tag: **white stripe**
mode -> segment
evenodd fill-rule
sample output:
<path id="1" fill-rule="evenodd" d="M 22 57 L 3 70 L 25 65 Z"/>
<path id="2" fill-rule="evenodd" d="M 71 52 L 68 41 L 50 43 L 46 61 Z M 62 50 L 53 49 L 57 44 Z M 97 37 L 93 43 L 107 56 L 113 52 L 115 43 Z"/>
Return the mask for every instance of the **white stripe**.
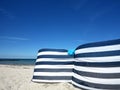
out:
<path id="1" fill-rule="evenodd" d="M 98 89 L 94 88 L 81 85 L 76 83 L 77 82 L 72 81 L 72 84 L 78 86 L 79 88 L 83 88 L 89 90 L 107 90 L 105 89 Z"/>
<path id="2" fill-rule="evenodd" d="M 43 52 L 40 52 L 39 51 L 38 56 L 41 55 L 68 55 L 68 53 L 66 52 L 61 52 L 53 51 L 55 52 L 51 51 L 47 51 Z"/>
<path id="3" fill-rule="evenodd" d="M 71 69 L 75 66 L 73 65 L 37 65 L 36 64 L 35 69 L 38 68 L 42 68 L 53 69 L 51 68 L 56 69 L 69 69 L 67 68 Z"/>
<path id="4" fill-rule="evenodd" d="M 113 62 L 120 61 L 120 56 L 109 56 L 107 57 L 96 57 L 90 58 L 92 57 L 82 58 L 75 58 L 75 61 L 80 62 Z"/>
<path id="5" fill-rule="evenodd" d="M 65 62 L 74 61 L 74 59 L 61 59 L 49 58 L 40 58 L 35 61 L 37 62 L 44 61 L 57 62 Z"/>
<path id="6" fill-rule="evenodd" d="M 75 54 L 85 53 L 96 52 L 100 52 L 109 51 L 120 50 L 120 45 L 113 45 L 109 46 L 105 46 L 97 47 L 93 47 L 89 48 L 79 49 L 75 51 Z"/>
<path id="7" fill-rule="evenodd" d="M 55 82 L 73 82 L 70 80 L 44 80 L 36 79 L 32 79 L 32 81 L 37 82 L 52 82 L 50 83 Z"/>
<path id="8" fill-rule="evenodd" d="M 72 76 L 74 74 L 71 72 L 72 73 L 68 72 L 34 72 L 34 75 L 37 76 Z"/>
<path id="9" fill-rule="evenodd" d="M 77 74 L 74 74 L 73 76 L 78 79 L 84 81 L 96 84 L 108 84 L 113 85 L 120 84 L 120 79 L 107 79 L 97 78 L 89 77 L 81 76 Z"/>
<path id="10" fill-rule="evenodd" d="M 103 68 L 89 67 L 75 66 L 74 69 L 80 71 L 90 72 L 97 73 L 120 73 L 120 67 L 116 67 L 108 68 L 107 67 Z"/>

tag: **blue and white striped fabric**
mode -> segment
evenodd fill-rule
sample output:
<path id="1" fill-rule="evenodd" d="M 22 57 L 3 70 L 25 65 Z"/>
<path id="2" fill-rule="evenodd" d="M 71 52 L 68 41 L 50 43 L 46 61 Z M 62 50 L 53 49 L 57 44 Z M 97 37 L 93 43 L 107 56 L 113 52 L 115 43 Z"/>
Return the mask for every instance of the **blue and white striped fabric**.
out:
<path id="1" fill-rule="evenodd" d="M 70 57 L 72 56 L 68 56 L 67 50 L 63 49 L 40 49 L 38 53 L 38 55 L 35 66 L 33 77 L 32 81 L 37 82 L 71 82 L 73 74 L 73 60 L 74 62 L 73 58 Z"/>
<path id="2" fill-rule="evenodd" d="M 120 90 L 120 39 L 116 40 L 115 40 L 100 42 L 92 43 L 81 45 L 80 46 L 76 48 L 75 55 L 75 64 L 73 72 L 74 72 L 72 80 L 72 84 L 78 87 L 89 90 Z"/>
<path id="3" fill-rule="evenodd" d="M 75 53 L 73 56 L 70 53 L 68 56 L 68 51 L 64 49 L 43 49 L 39 50 L 38 55 L 35 66 L 34 73 L 32 81 L 37 82 L 71 82 L 73 85 L 86 90 L 120 90 L 120 39 L 116 39 L 118 40 L 113 40 L 101 42 L 90 43 L 82 45 L 76 48 Z"/>

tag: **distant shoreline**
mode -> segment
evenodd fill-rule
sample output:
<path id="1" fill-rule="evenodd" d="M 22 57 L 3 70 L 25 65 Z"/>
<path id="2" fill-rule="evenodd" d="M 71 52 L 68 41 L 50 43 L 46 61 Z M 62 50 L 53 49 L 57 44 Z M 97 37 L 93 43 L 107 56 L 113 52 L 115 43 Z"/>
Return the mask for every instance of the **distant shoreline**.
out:
<path id="1" fill-rule="evenodd" d="M 7 59 L 3 58 L 5 59 L 0 59 L 0 65 L 35 65 L 35 63 L 36 59 Z"/>
<path id="2" fill-rule="evenodd" d="M 19 59 L 17 60 L 21 59 L 19 60 L 25 60 L 30 59 L 28 60 L 33 59 L 37 59 L 35 58 L 0 58 L 0 60 L 9 60 L 7 59 L 12 60 Z"/>

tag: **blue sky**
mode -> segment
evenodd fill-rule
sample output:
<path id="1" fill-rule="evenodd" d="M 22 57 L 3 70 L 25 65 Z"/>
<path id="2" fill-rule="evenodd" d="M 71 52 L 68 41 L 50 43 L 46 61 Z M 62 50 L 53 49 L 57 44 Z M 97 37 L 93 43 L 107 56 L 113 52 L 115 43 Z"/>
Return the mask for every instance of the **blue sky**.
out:
<path id="1" fill-rule="evenodd" d="M 57 48 L 74 49 L 79 45 L 86 43 L 97 41 L 116 39 L 120 38 L 120 0 L 0 0 L 0 58 L 36 58 L 37 52 L 39 49 L 44 48 Z"/>

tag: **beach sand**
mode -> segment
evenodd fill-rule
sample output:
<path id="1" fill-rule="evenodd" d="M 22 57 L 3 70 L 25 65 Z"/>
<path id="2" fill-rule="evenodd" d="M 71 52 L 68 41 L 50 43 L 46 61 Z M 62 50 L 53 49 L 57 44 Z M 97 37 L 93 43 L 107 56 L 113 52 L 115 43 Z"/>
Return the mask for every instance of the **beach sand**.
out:
<path id="1" fill-rule="evenodd" d="M 17 65 L 19 66 L 15 65 L 17 66 L 13 65 L 0 65 L 0 90 L 81 90 L 77 88 L 76 88 L 72 85 L 68 83 L 57 83 L 53 84 L 41 83 L 35 83 L 31 81 L 33 73 L 34 67 L 35 66 L 27 66 Z"/>

